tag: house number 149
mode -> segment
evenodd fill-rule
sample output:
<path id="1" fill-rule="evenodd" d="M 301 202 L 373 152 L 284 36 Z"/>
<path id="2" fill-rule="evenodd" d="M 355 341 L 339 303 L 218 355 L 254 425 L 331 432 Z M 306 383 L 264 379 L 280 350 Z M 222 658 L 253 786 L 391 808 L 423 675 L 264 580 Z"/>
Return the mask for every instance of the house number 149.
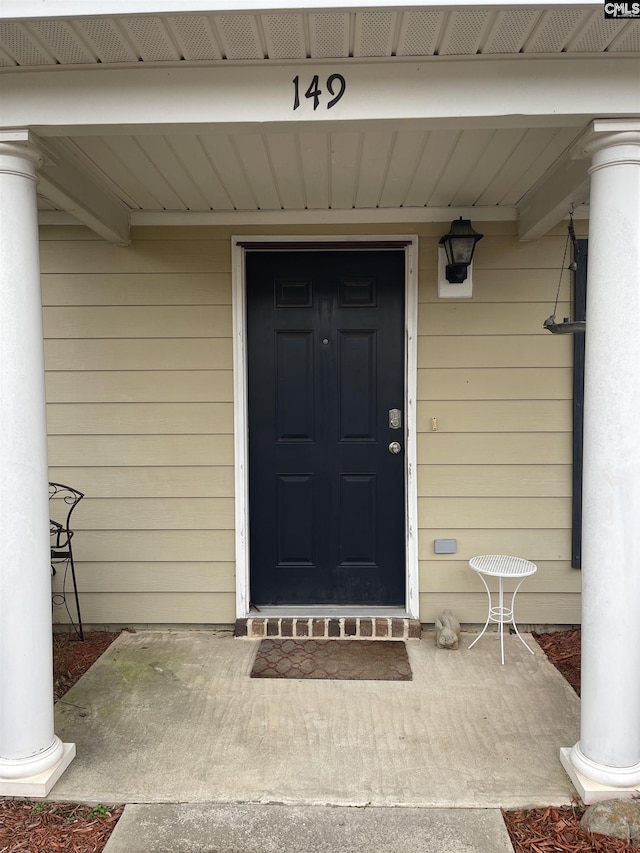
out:
<path id="1" fill-rule="evenodd" d="M 326 88 L 331 96 L 325 108 L 330 109 L 338 103 L 345 93 L 346 87 L 346 81 L 342 74 L 334 73 L 326 79 Z M 313 99 L 313 107 L 314 111 L 319 107 L 321 98 L 323 92 L 320 86 L 319 75 L 314 75 L 308 87 L 304 93 L 304 97 L 308 99 Z M 294 94 L 293 109 L 296 110 L 301 106 L 300 101 L 300 95 L 301 87 L 298 74 L 293 80 Z"/>

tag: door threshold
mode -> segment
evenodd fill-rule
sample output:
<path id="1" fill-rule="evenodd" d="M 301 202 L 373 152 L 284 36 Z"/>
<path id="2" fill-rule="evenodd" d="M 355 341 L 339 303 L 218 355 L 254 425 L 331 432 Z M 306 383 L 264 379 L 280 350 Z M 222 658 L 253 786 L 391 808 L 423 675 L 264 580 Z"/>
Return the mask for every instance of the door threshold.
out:
<path id="1" fill-rule="evenodd" d="M 331 617 L 335 618 L 346 617 L 375 617 L 408 618 L 407 611 L 403 607 L 364 606 L 344 605 L 346 606 L 328 605 L 304 606 L 280 605 L 282 606 L 262 606 L 252 609 L 248 615 L 249 618 L 261 617 L 321 618 Z"/>
<path id="2" fill-rule="evenodd" d="M 408 618 L 404 610 L 396 608 L 299 608 L 302 612 L 298 614 L 291 613 L 297 608 L 281 608 L 266 608 L 258 613 L 254 611 L 249 617 L 235 620 L 234 636 L 252 638 L 297 638 L 361 640 L 398 640 L 419 639 L 421 635 L 420 620 Z M 310 614 L 309 610 L 317 611 Z"/>

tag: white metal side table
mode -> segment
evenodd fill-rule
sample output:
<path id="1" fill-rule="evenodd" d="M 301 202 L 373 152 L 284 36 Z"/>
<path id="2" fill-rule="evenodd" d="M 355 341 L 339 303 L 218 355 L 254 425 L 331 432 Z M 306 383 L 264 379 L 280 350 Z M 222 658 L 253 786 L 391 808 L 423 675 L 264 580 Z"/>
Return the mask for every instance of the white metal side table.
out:
<path id="1" fill-rule="evenodd" d="M 501 648 L 501 661 L 504 666 L 504 624 L 512 624 L 517 636 L 531 654 L 535 653 L 526 643 L 518 631 L 514 616 L 514 604 L 516 595 L 524 579 L 537 571 L 537 566 L 532 562 L 522 558 L 503 555 L 480 555 L 472 558 L 469 562 L 470 567 L 478 574 L 484 585 L 488 595 L 489 609 L 486 622 L 481 632 L 475 640 L 470 644 L 469 649 L 482 637 L 491 622 L 499 624 Z M 510 606 L 505 605 L 504 590 L 504 579 L 519 579 L 518 583 L 512 594 Z M 499 582 L 498 597 L 498 605 L 494 607 L 491 591 L 484 577 L 497 577 Z"/>

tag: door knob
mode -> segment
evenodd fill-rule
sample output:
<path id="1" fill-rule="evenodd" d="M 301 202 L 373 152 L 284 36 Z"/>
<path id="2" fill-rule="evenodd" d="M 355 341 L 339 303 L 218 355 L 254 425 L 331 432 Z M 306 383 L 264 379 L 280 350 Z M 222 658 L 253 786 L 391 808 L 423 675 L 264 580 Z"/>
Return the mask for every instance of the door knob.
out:
<path id="1" fill-rule="evenodd" d="M 400 443 L 396 441 L 392 441 L 389 445 L 388 449 L 389 449 L 389 453 L 396 454 L 400 453 L 402 448 L 401 447 Z"/>

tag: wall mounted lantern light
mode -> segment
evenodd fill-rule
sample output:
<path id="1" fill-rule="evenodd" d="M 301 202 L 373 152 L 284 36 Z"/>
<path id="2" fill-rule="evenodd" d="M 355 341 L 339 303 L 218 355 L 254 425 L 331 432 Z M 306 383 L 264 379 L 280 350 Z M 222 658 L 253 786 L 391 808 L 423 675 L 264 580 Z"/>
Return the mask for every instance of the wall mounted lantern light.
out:
<path id="1" fill-rule="evenodd" d="M 476 244 L 484 235 L 477 233 L 471 225 L 470 220 L 460 218 L 452 222 L 449 233 L 440 238 L 439 244 L 443 246 L 447 257 L 446 278 L 449 283 L 458 284 L 464 282 L 467 277 L 468 269 L 472 261 Z"/>

